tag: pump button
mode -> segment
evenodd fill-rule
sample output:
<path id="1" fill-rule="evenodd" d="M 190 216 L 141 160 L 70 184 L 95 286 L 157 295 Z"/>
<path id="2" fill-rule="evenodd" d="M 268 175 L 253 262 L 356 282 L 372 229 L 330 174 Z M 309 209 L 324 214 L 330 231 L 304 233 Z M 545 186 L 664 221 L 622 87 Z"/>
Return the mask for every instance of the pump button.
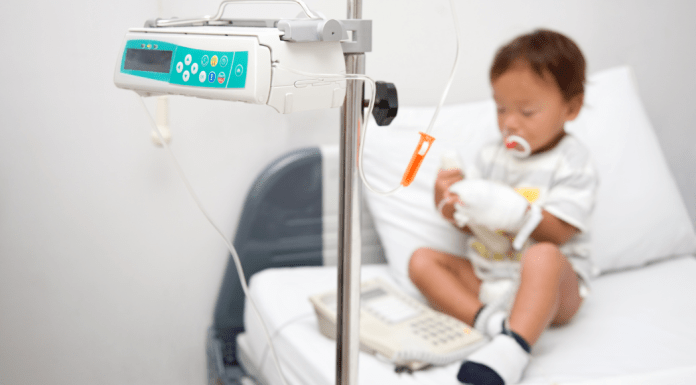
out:
<path id="1" fill-rule="evenodd" d="M 179 73 L 181 73 L 183 69 L 183 64 L 182 62 L 178 62 L 176 65 L 176 71 Z"/>
<path id="2" fill-rule="evenodd" d="M 189 80 L 190 74 L 188 70 L 187 70 L 183 72 L 183 76 L 182 77 L 184 82 L 187 82 Z"/>

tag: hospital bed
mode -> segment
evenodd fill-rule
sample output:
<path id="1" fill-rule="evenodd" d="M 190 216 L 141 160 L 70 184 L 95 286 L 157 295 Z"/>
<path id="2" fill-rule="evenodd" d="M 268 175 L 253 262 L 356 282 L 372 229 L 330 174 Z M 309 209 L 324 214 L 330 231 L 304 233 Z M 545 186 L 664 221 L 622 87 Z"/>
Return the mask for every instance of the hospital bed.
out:
<path id="1" fill-rule="evenodd" d="M 592 253 L 598 270 L 590 294 L 573 320 L 566 326 L 548 329 L 533 348 L 531 361 L 521 384 L 693 384 L 696 377 L 696 300 L 696 234 L 640 100 L 631 68 L 623 67 L 602 71 L 589 77 L 584 108 L 577 120 L 567 125 L 567 130 L 582 140 L 591 150 L 601 177 L 593 221 Z M 249 192 L 234 241 L 250 282 L 250 291 L 269 330 L 289 384 L 335 384 L 335 342 L 321 334 L 309 296 L 337 287 L 338 149 L 332 146 L 296 150 L 276 160 L 259 176 Z M 434 131 L 436 139 L 413 185 L 387 198 L 366 191 L 362 209 L 363 280 L 379 277 L 419 300 L 425 301 L 407 278 L 407 262 L 414 249 L 425 245 L 458 254 L 467 239 L 439 216 L 433 206 L 433 184 L 442 151 L 456 150 L 465 163 L 472 161 L 477 147 L 497 136 L 494 103 L 490 100 L 444 107 Z M 234 264 L 230 261 L 223 281 L 207 346 L 210 383 L 232 383 L 243 374 L 259 384 L 280 384 L 261 325 L 244 300 Z M 386 190 L 398 184 L 417 136 L 432 116 L 433 108 L 401 108 L 391 127 L 370 126 L 366 139 L 364 164 L 366 176 L 376 188 Z M 457 384 L 458 363 L 409 372 L 396 372 L 394 365 L 375 355 L 359 353 L 359 384 Z"/>

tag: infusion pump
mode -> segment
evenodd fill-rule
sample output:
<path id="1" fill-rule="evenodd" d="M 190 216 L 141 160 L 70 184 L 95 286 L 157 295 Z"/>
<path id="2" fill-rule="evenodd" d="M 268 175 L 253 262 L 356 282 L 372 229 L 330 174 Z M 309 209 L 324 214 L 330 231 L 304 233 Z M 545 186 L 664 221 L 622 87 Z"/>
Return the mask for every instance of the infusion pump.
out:
<path id="1" fill-rule="evenodd" d="M 122 45 L 120 59 L 115 70 L 114 81 L 118 87 L 133 90 L 144 96 L 172 94 L 269 105 L 281 113 L 287 113 L 317 109 L 340 107 L 345 99 L 346 83 L 345 79 L 334 77 L 309 76 L 308 74 L 327 74 L 342 75 L 346 74 L 344 54 L 340 40 L 300 42 L 280 39 L 289 37 L 289 28 L 284 31 L 278 28 L 219 26 L 189 26 L 183 27 L 149 28 L 133 28 L 127 32 Z"/>

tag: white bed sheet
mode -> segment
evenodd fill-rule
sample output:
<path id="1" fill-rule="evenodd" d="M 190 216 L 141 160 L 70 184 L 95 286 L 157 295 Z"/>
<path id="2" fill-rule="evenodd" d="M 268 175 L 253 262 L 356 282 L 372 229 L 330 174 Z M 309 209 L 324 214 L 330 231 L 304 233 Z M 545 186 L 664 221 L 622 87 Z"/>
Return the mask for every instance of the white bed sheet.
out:
<path id="1" fill-rule="evenodd" d="M 696 257 L 688 256 L 629 271 L 602 276 L 593 281 L 593 290 L 572 322 L 566 326 L 547 330 L 532 350 L 532 359 L 521 384 L 571 384 L 575 383 L 620 384 L 636 383 L 640 378 L 657 383 L 690 383 L 696 374 L 696 302 L 691 298 L 696 291 Z M 287 269 L 271 269 L 256 274 L 251 281 L 251 292 L 270 331 L 289 384 L 333 384 L 335 380 L 335 342 L 320 334 L 313 308 L 307 298 L 314 293 L 336 288 L 336 267 L 302 267 Z M 459 363 L 408 374 L 395 374 L 393 366 L 361 351 L 359 361 L 359 384 L 457 384 L 456 375 Z M 259 380 L 267 384 L 280 384 L 261 326 L 247 304 L 245 311 L 245 331 L 238 340 L 247 369 L 261 374 Z M 386 265 L 365 265 L 362 270 L 362 279 L 381 277 L 395 284 Z"/>

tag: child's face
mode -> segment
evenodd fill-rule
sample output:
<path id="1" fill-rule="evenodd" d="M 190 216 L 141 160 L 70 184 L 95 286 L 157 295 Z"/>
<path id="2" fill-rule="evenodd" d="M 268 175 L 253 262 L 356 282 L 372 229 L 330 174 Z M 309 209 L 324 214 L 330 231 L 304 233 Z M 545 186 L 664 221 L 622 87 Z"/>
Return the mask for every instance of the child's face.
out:
<path id="1" fill-rule="evenodd" d="M 528 65 L 518 64 L 513 66 L 495 80 L 492 84 L 494 99 L 496 103 L 499 128 L 504 137 L 511 135 L 516 135 L 525 139 L 530 144 L 532 154 L 553 147 L 564 131 L 565 122 L 575 119 L 579 112 L 583 99 L 581 94 L 567 102 L 550 74 L 542 78 L 533 71 Z"/>

